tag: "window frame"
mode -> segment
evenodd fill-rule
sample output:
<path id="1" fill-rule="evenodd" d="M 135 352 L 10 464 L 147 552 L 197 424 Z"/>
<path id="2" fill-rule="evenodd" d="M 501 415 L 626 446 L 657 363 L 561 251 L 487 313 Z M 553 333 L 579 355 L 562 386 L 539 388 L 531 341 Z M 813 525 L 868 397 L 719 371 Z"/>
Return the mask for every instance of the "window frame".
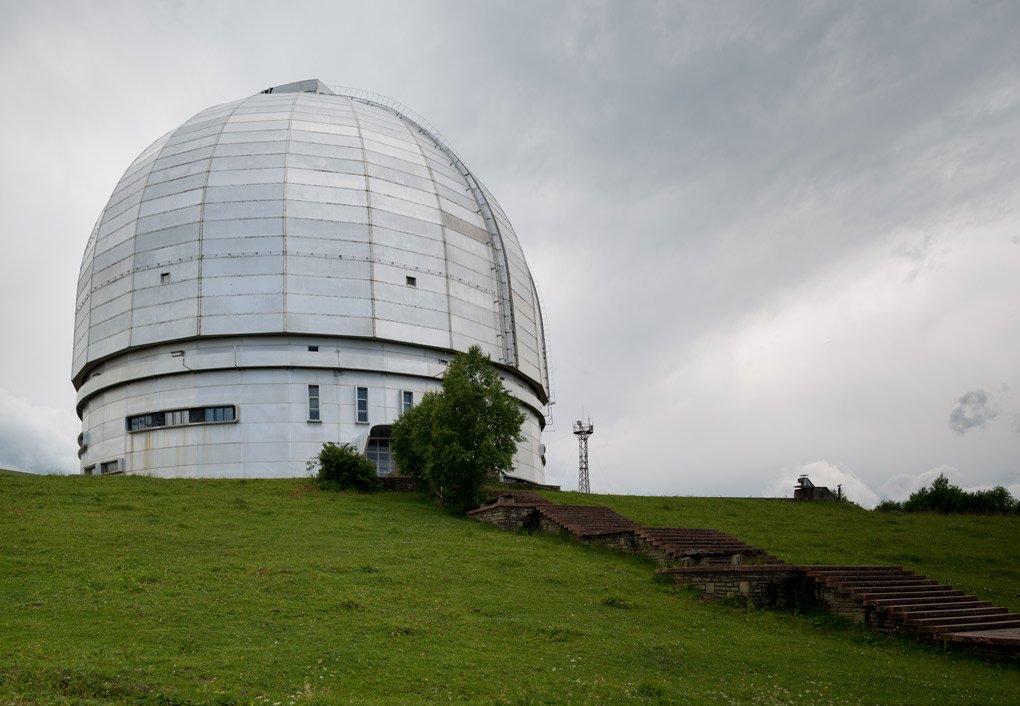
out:
<path id="1" fill-rule="evenodd" d="M 357 424 L 369 424 L 369 410 L 368 387 L 359 386 L 355 388 L 355 420 Z M 362 409 L 362 401 L 364 404 Z"/>
<path id="2" fill-rule="evenodd" d="M 121 458 L 114 459 L 100 462 L 98 465 L 100 475 L 116 475 L 124 472 L 124 466 Z"/>
<path id="3" fill-rule="evenodd" d="M 414 392 L 410 390 L 401 390 L 400 405 L 400 412 L 403 413 L 414 407 Z"/>
<path id="4" fill-rule="evenodd" d="M 307 387 L 307 404 L 306 408 L 307 416 L 308 423 L 321 423 L 321 387 L 317 384 L 309 384 Z"/>

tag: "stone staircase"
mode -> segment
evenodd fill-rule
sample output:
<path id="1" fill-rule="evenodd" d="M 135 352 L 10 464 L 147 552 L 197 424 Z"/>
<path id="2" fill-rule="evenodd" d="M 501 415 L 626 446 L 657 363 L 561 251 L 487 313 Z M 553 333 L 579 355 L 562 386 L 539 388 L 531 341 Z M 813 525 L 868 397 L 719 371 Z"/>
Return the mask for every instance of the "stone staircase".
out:
<path id="1" fill-rule="evenodd" d="M 680 561 L 682 566 L 722 566 L 737 563 L 766 564 L 783 564 L 781 560 L 718 530 L 706 529 L 663 527 L 638 527 L 635 531 L 636 537 L 661 550 L 667 557 Z"/>
<path id="2" fill-rule="evenodd" d="M 598 535 L 625 533 L 633 533 L 639 529 L 638 525 L 628 518 L 606 507 L 596 506 L 547 505 L 539 504 L 534 506 L 540 518 L 539 523 L 551 525 L 546 531 L 560 529 L 582 540 Z"/>
<path id="3" fill-rule="evenodd" d="M 855 619 L 879 630 L 916 632 L 936 639 L 957 639 L 961 633 L 968 634 L 990 631 L 1015 631 L 1020 642 L 1020 615 L 986 601 L 897 566 L 805 566 L 800 569 L 814 581 L 819 598 L 842 614 L 848 608 L 855 613 Z"/>
<path id="4" fill-rule="evenodd" d="M 795 566 L 715 529 L 644 527 L 607 507 L 556 505 L 537 493 L 526 491 L 498 491 L 481 507 L 467 515 L 509 531 L 529 529 L 568 535 L 583 543 L 598 544 L 630 553 L 640 553 L 665 566 L 656 571 L 679 584 L 693 586 L 710 598 L 738 598 L 762 607 L 795 607 L 807 603 L 820 605 L 829 612 L 880 631 L 912 633 L 922 637 L 1015 658 L 1020 655 L 1020 615 L 898 566 Z"/>

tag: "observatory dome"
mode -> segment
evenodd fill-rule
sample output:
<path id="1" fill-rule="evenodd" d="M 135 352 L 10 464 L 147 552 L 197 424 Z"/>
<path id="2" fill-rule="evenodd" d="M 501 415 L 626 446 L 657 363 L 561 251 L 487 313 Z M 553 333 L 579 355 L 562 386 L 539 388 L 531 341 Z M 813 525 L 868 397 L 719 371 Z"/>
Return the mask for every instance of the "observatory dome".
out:
<path id="1" fill-rule="evenodd" d="M 389 424 L 427 390 L 437 389 L 449 358 L 477 343 L 490 356 L 527 416 L 515 464 L 516 478 L 544 482 L 541 434 L 549 391 L 542 317 L 536 290 L 516 234 L 495 199 L 430 124 L 388 99 L 352 91 L 334 92 L 317 80 L 289 84 L 204 110 L 145 149 L 118 182 L 85 247 L 78 285 L 72 371 L 82 425 L 79 455 L 84 473 L 122 472 L 191 477 L 278 477 L 306 475 L 305 463 L 326 440 L 353 444 L 370 456 L 382 475 L 393 469 L 388 447 Z"/>

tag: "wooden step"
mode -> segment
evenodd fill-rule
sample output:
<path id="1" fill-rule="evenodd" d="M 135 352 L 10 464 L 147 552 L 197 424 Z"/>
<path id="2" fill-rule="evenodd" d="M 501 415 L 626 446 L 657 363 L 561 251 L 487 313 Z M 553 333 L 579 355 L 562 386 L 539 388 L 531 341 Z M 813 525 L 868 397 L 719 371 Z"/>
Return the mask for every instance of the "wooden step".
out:
<path id="1" fill-rule="evenodd" d="M 931 579 L 914 579 L 897 578 L 886 581 L 858 581 L 854 580 L 844 581 L 834 581 L 827 584 L 833 587 L 843 589 L 876 589 L 889 590 L 912 589 L 925 586 L 940 586 L 939 582 Z"/>
<path id="2" fill-rule="evenodd" d="M 973 600 L 964 602 L 916 603 L 905 603 L 875 607 L 882 612 L 892 613 L 915 614 L 934 611 L 957 611 L 995 607 L 990 601 Z M 1007 611 L 1003 607 L 1001 611 Z"/>
<path id="3" fill-rule="evenodd" d="M 928 625 L 922 626 L 914 626 L 915 629 L 922 633 L 929 634 L 938 634 L 950 632 L 971 632 L 1012 628 L 1020 628 L 1020 615 L 1009 614 L 1010 616 L 994 622 L 962 622 L 951 624 Z"/>
<path id="4" fill-rule="evenodd" d="M 809 576 L 813 576 L 833 574 L 851 574 L 855 572 L 880 572 L 885 571 L 900 572 L 905 571 L 902 567 L 898 566 L 866 565 L 831 566 L 827 565 L 811 565 L 802 567 Z"/>
<path id="5" fill-rule="evenodd" d="M 866 573 L 861 572 L 853 574 L 842 574 L 814 577 L 816 581 L 827 585 L 854 584 L 868 582 L 878 584 L 896 581 L 925 580 L 928 577 L 915 575 L 910 572 L 894 573 L 895 572 L 877 573 Z"/>
<path id="6" fill-rule="evenodd" d="M 946 609 L 926 611 L 897 611 L 894 617 L 906 622 L 916 621 L 920 624 L 925 621 L 965 619 L 969 620 L 972 616 L 976 617 L 983 616 L 1002 616 L 1007 615 L 1009 611 L 1005 608 L 991 605 L 972 607 L 957 609 Z"/>
<path id="7" fill-rule="evenodd" d="M 923 584 L 908 586 L 888 586 L 853 588 L 841 588 L 840 592 L 850 596 L 851 598 L 864 600 L 878 598 L 887 598 L 899 596 L 915 595 L 920 596 L 936 594 L 954 590 L 951 587 L 937 584 Z"/>
<path id="8" fill-rule="evenodd" d="M 978 624 L 996 622 L 1010 619 L 1010 615 L 1004 608 L 998 612 L 983 614 L 971 614 L 963 615 L 920 618 L 908 617 L 899 620 L 902 624 L 916 627 L 935 626 L 953 624 Z M 1020 616 L 1014 614 L 1013 616 L 1020 621 Z"/>
<path id="9" fill-rule="evenodd" d="M 979 601 L 976 596 L 965 595 L 963 591 L 951 591 L 937 594 L 927 593 L 912 597 L 904 597 L 901 593 L 893 598 L 889 598 L 873 600 L 868 599 L 867 604 L 880 609 L 892 607 L 912 606 L 921 607 L 927 605 L 939 605 L 966 604 Z"/>

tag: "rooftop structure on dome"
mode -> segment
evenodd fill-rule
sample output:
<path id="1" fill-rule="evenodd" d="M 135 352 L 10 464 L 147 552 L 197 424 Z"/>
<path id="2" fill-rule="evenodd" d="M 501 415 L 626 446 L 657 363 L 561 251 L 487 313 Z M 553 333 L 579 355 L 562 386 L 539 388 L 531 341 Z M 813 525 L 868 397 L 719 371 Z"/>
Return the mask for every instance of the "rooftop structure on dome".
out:
<path id="1" fill-rule="evenodd" d="M 514 466 L 517 479 L 544 482 L 544 450 L 540 438 L 549 391 L 542 317 L 536 290 L 517 237 L 497 202 L 432 127 L 391 100 L 354 91 L 331 90 L 316 79 L 273 87 L 248 98 L 206 109 L 155 142 L 136 159 L 118 183 L 86 246 L 78 284 L 72 375 L 82 427 L 79 454 L 83 473 L 127 472 L 176 477 L 285 477 L 306 475 L 306 462 L 327 440 L 354 444 L 375 462 L 380 475 L 393 470 L 388 433 L 390 422 L 439 383 L 449 358 L 477 343 L 489 355 L 527 416 Z"/>

